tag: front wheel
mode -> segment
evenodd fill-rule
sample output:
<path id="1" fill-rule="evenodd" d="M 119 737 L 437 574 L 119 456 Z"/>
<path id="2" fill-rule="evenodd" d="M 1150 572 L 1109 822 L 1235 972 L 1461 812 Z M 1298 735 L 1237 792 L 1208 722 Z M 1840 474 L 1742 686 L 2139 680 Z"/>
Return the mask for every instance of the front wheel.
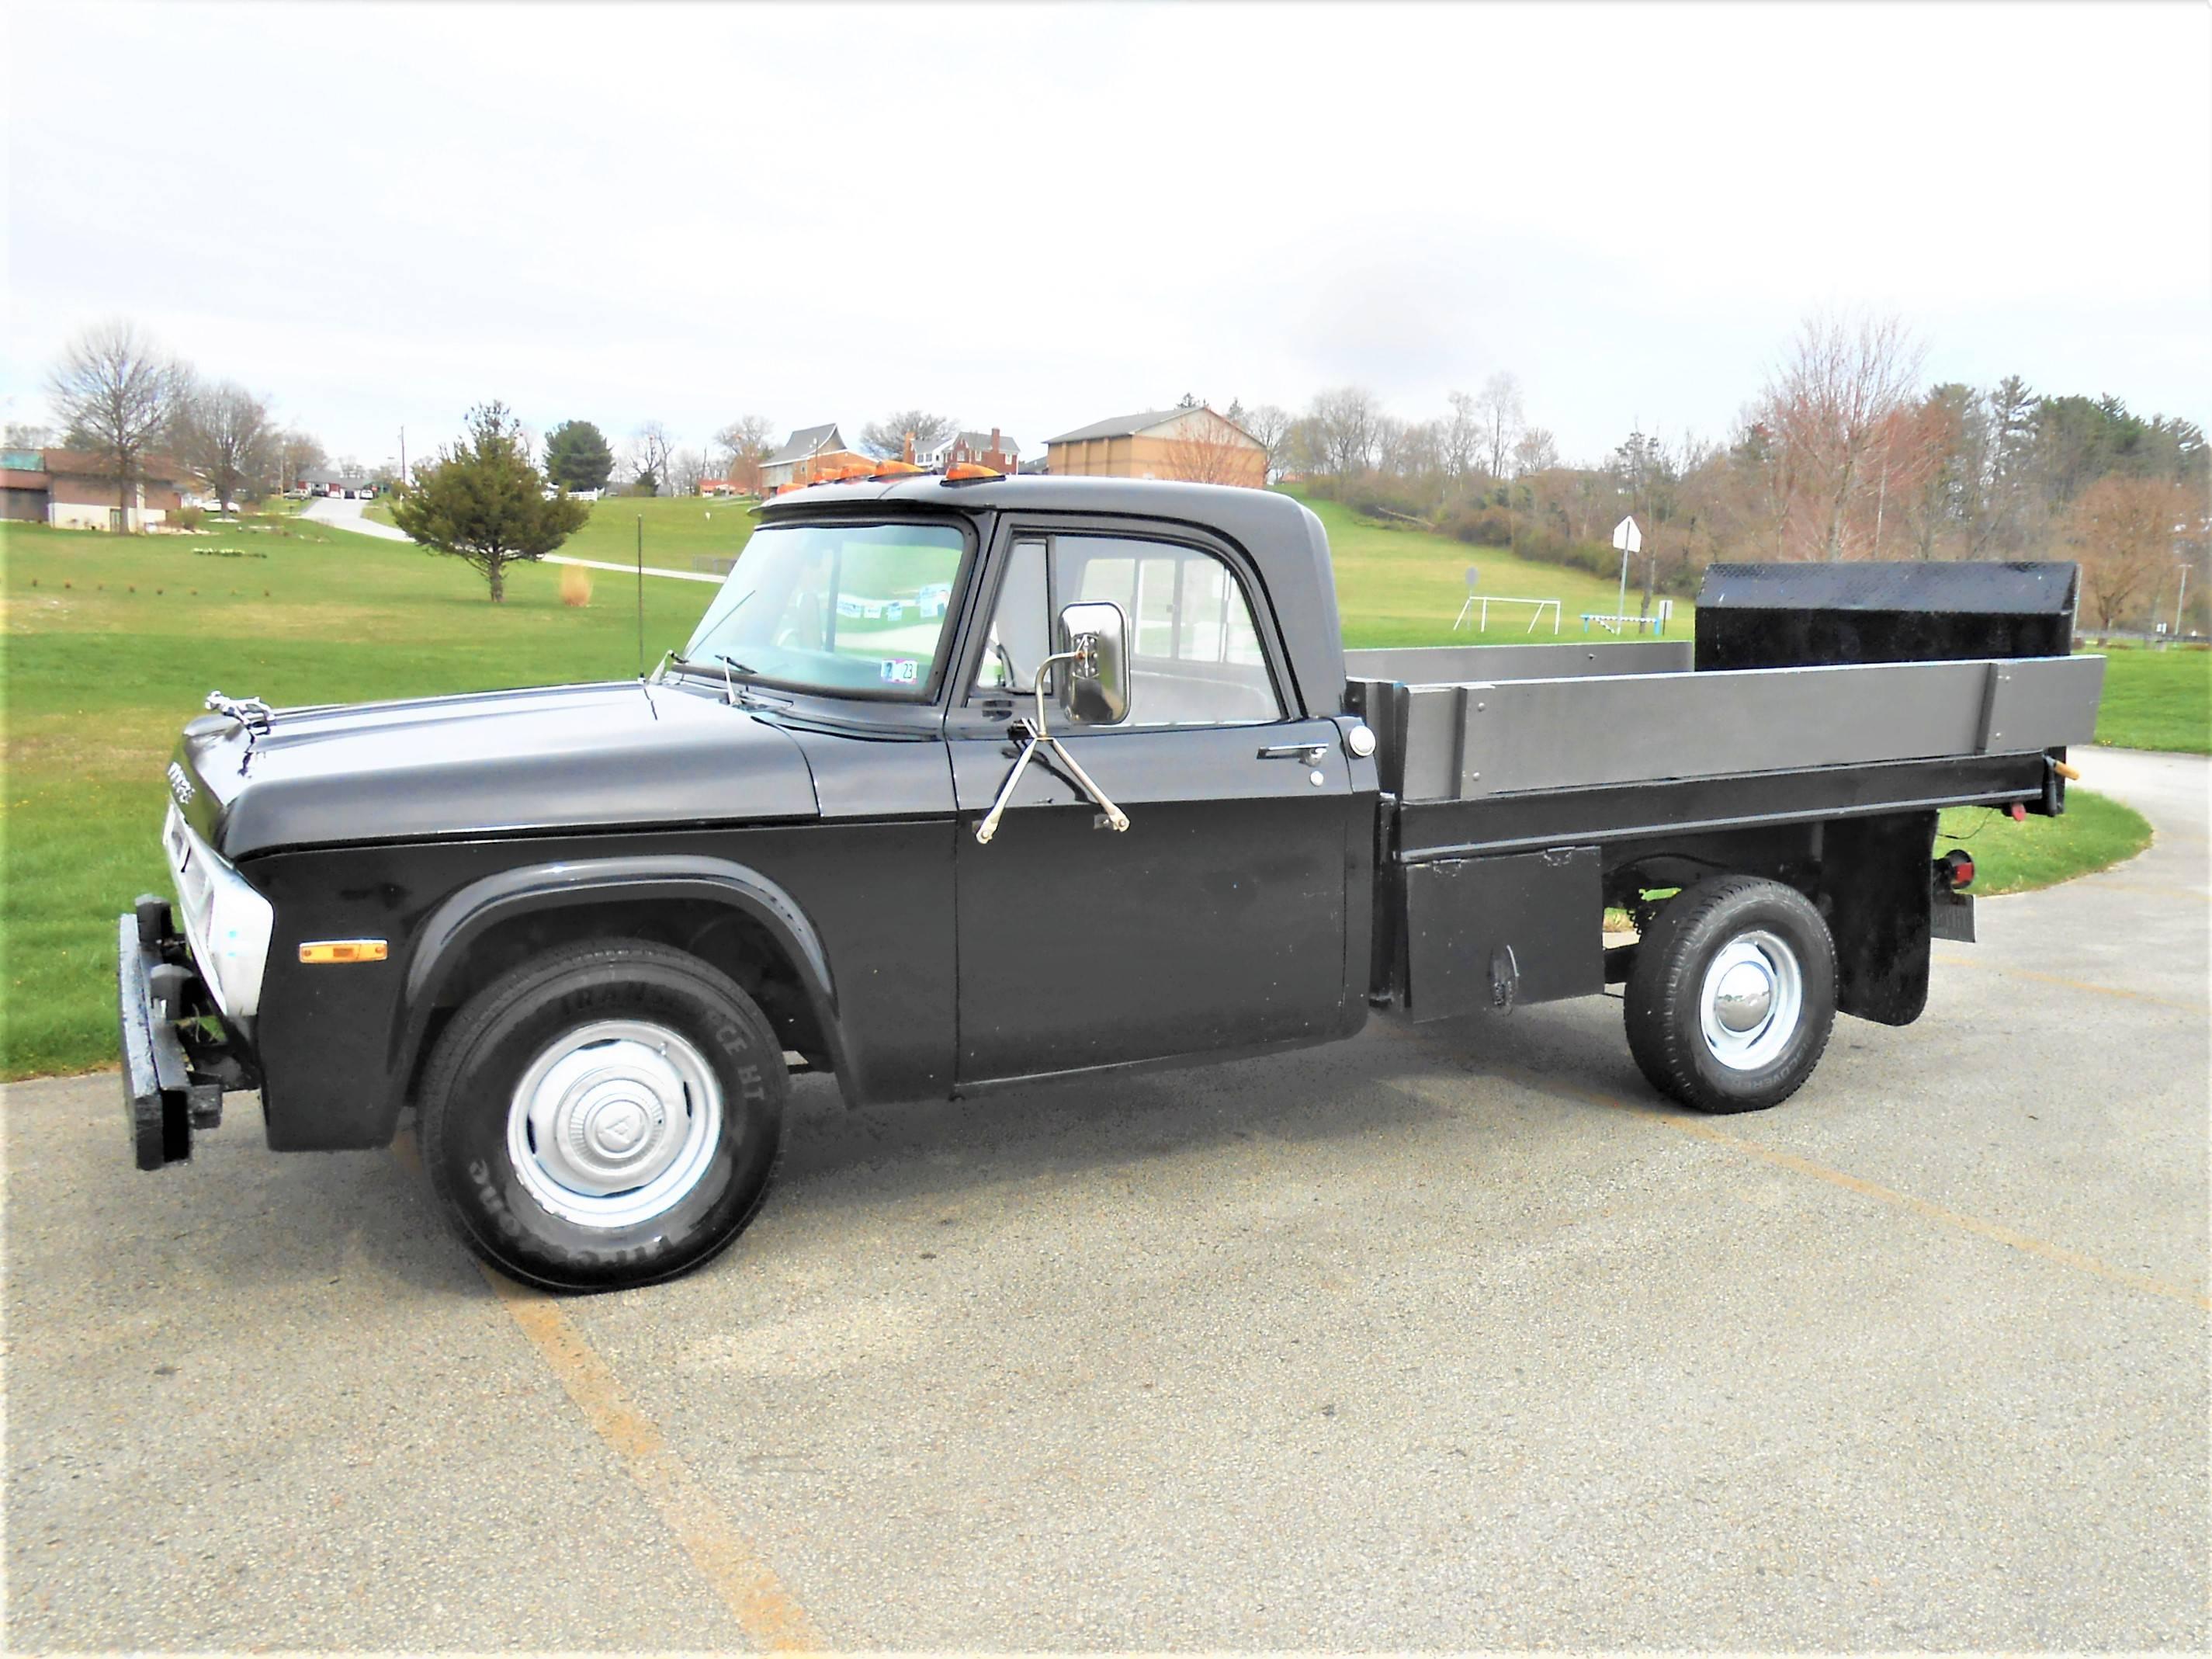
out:
<path id="1" fill-rule="evenodd" d="M 1667 903 L 1639 940 L 1626 988 L 1625 1013 L 1631 1052 L 1651 1084 L 1683 1104 L 1711 1113 L 1735 1113 L 1771 1108 L 1794 1094 L 1818 1066 L 1835 1017 L 1836 974 L 1832 940 L 1820 913 L 1797 890 L 1771 880 L 1734 875 L 1698 884 Z"/>
<path id="2" fill-rule="evenodd" d="M 442 1035 L 425 1073 L 421 1097 L 422 1151 L 435 1194 L 466 1244 L 507 1275 L 556 1291 L 623 1288 L 676 1277 L 708 1260 L 736 1237 L 762 1202 L 780 1150 L 788 1081 L 780 1045 L 763 1012 L 728 976 L 688 954 L 641 941 L 610 940 L 565 948 L 516 969 L 471 999 Z"/>

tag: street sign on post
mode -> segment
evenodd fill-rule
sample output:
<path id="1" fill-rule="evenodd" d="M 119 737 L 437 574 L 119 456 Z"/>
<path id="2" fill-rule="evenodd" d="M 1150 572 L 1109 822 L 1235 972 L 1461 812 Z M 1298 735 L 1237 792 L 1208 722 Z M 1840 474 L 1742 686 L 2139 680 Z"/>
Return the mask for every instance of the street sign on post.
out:
<path id="1" fill-rule="evenodd" d="M 1624 518 L 1614 529 L 1612 538 L 1612 545 L 1623 552 L 1620 593 L 1615 616 L 1625 616 L 1626 582 L 1630 558 L 1641 549 L 1641 531 L 1632 515 Z"/>
<path id="2" fill-rule="evenodd" d="M 1455 631 L 1463 623 L 1475 602 L 1474 596 L 1479 574 L 1477 567 L 1471 565 L 1466 568 L 1465 578 L 1468 592 L 1454 625 Z"/>

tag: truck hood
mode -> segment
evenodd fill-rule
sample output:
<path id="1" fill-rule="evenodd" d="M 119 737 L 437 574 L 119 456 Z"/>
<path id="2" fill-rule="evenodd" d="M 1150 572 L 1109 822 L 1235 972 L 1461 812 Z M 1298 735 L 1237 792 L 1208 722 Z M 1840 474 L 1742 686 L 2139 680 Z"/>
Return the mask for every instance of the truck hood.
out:
<path id="1" fill-rule="evenodd" d="M 635 681 L 356 705 L 280 709 L 252 739 L 236 719 L 211 714 L 186 726 L 167 779 L 172 794 L 196 830 L 229 859 L 283 847 L 643 824 L 790 820 L 819 816 L 812 775 L 799 747 L 786 732 L 716 696 L 660 686 L 647 695 Z"/>

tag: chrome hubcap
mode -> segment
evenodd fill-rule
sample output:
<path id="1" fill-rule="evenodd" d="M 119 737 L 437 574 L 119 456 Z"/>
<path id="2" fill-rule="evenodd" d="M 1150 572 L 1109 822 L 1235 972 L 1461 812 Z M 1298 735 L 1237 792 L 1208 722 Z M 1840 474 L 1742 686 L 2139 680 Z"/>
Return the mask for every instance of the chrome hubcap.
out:
<path id="1" fill-rule="evenodd" d="M 1785 1050 L 1798 1028 L 1803 1008 L 1802 973 L 1794 951 L 1779 937 L 1765 930 L 1752 930 L 1730 939 L 1714 957 L 1704 975 L 1700 998 L 1700 1026 L 1707 1048 L 1722 1064 L 1735 1070 L 1755 1071 L 1771 1064 Z"/>
<path id="2" fill-rule="evenodd" d="M 524 1188 L 548 1211 L 582 1225 L 613 1228 L 647 1220 L 670 1209 L 696 1186 L 709 1164 L 721 1130 L 721 1096 L 713 1072 L 698 1049 L 674 1030 L 647 1021 L 600 1021 L 574 1029 L 549 1045 L 524 1073 L 511 1102 L 507 1131 L 510 1159 Z"/>
<path id="3" fill-rule="evenodd" d="M 1733 963 L 1718 981 L 1714 992 L 1717 1018 L 1729 1031 L 1740 1034 L 1754 1029 L 1766 1018 L 1773 1003 L 1773 978 L 1763 963 L 1746 961 Z"/>

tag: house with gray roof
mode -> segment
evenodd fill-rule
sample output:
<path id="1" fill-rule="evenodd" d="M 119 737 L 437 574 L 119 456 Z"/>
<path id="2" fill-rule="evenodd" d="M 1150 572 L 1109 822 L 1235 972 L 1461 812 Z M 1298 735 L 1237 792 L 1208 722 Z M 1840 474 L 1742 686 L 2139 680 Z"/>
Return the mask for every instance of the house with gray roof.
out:
<path id="1" fill-rule="evenodd" d="M 846 444 L 835 422 L 793 430 L 784 444 L 762 463 L 760 471 L 761 489 L 764 495 L 785 485 L 809 483 L 830 471 L 848 465 L 870 465 L 870 459 Z"/>

